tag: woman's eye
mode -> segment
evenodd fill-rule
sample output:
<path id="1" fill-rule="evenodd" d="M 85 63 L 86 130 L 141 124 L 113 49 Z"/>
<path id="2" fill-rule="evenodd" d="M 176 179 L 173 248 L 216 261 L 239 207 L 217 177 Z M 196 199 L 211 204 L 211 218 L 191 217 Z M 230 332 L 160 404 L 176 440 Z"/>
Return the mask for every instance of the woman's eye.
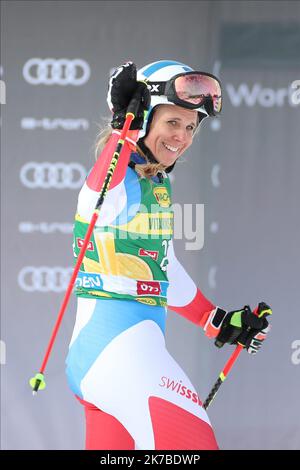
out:
<path id="1" fill-rule="evenodd" d="M 171 125 L 175 125 L 176 123 L 176 121 L 175 120 L 171 120 L 167 122 L 171 124 Z"/>

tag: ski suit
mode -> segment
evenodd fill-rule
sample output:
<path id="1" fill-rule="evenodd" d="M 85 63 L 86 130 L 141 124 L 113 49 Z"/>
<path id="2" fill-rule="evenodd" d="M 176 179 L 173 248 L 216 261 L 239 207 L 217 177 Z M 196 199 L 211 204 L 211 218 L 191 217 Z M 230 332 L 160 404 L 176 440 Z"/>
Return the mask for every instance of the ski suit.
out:
<path id="1" fill-rule="evenodd" d="M 202 328 L 210 312 L 215 307 L 201 292 L 176 258 L 172 241 L 173 225 L 170 182 L 166 173 L 150 178 L 141 178 L 134 169 L 135 163 L 145 163 L 144 158 L 137 154 L 129 138 L 125 144 L 76 280 L 76 293 L 78 300 L 76 320 L 66 362 L 68 383 L 76 396 L 85 407 L 86 419 L 86 449 L 217 449 L 217 444 L 208 416 L 192 383 L 167 350 L 165 342 L 165 331 L 167 308 L 180 314 Z M 75 219 L 73 248 L 76 259 L 80 249 L 119 136 L 119 131 L 113 131 L 112 135 L 88 176 L 79 194 L 77 210 Z"/>

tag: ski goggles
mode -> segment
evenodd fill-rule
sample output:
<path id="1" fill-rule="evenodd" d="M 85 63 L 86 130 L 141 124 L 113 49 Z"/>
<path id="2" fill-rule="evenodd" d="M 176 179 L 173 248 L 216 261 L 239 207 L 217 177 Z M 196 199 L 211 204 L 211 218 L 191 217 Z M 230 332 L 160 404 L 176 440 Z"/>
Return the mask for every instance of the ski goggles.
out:
<path id="1" fill-rule="evenodd" d="M 176 75 L 166 82 L 147 82 L 147 84 L 151 86 L 151 95 L 162 95 L 166 96 L 168 100 L 174 104 L 190 109 L 196 109 L 203 106 L 210 116 L 214 116 L 222 111 L 222 103 L 221 82 L 213 75 L 208 73 L 192 71 Z"/>

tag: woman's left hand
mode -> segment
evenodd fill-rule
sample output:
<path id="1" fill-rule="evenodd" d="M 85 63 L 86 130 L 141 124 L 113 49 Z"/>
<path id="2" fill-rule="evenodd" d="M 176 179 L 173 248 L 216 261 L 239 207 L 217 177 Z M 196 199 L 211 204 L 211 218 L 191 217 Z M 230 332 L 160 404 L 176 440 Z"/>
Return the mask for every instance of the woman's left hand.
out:
<path id="1" fill-rule="evenodd" d="M 253 312 L 248 305 L 241 309 L 228 312 L 218 307 L 212 311 L 204 327 L 207 336 L 215 338 L 215 345 L 220 348 L 226 343 L 231 344 L 240 344 L 244 346 L 250 354 L 255 354 L 261 346 L 270 328 L 268 321 L 265 316 L 272 314 L 271 308 L 265 303 L 261 302 Z"/>

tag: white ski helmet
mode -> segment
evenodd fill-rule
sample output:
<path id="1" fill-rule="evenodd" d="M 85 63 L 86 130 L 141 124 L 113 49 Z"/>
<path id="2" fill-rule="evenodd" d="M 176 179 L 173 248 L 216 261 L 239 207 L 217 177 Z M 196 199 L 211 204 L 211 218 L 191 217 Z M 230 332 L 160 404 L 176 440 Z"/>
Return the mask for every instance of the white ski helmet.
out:
<path id="1" fill-rule="evenodd" d="M 194 72 L 194 69 L 180 62 L 171 60 L 162 60 L 153 62 L 143 67 L 137 71 L 137 80 L 141 81 L 166 83 L 167 82 L 179 74 L 184 74 Z M 149 110 L 145 116 L 143 128 L 141 130 L 139 134 L 139 138 L 143 138 L 149 130 L 148 124 L 151 122 L 153 109 L 158 105 L 163 104 L 175 104 L 170 101 L 166 95 L 158 94 L 158 85 L 152 85 L 150 90 L 151 94 L 151 102 Z M 209 115 L 203 105 L 197 108 L 192 107 L 200 113 L 200 121 Z"/>

